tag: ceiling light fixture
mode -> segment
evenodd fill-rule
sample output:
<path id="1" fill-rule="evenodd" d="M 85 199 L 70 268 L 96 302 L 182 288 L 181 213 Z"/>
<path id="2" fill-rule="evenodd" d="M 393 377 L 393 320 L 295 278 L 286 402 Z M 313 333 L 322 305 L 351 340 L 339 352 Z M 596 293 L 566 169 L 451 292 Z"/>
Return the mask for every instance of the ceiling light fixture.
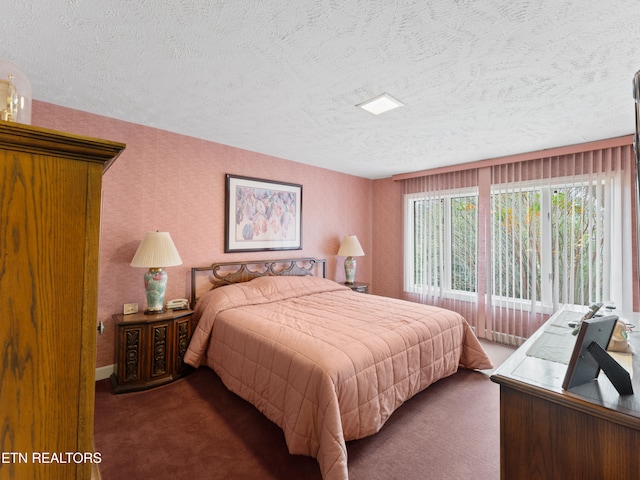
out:
<path id="1" fill-rule="evenodd" d="M 383 93 L 371 99 L 357 105 L 356 106 L 376 115 L 392 110 L 396 108 L 404 106 L 404 104 L 398 100 L 386 93 Z"/>

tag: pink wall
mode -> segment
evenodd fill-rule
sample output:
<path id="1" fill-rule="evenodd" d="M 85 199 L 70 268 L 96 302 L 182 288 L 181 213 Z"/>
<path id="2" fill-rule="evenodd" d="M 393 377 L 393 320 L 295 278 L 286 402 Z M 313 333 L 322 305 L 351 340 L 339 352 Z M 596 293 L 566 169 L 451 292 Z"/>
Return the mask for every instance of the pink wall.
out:
<path id="1" fill-rule="evenodd" d="M 403 298 L 403 216 L 401 183 L 388 178 L 373 181 L 373 211 L 375 212 L 373 222 L 373 249 L 375 256 L 373 264 L 373 277 L 374 293 L 395 298 Z"/>
<path id="2" fill-rule="evenodd" d="M 327 277 L 344 282 L 343 258 L 335 256 L 343 235 L 356 233 L 366 253 L 358 262 L 357 280 L 371 282 L 373 277 L 372 200 L 373 181 L 274 157 L 40 102 L 33 101 L 32 125 L 124 143 L 128 146 L 103 177 L 103 209 L 101 239 L 98 318 L 105 323 L 105 333 L 97 338 L 97 368 L 114 363 L 114 328 L 111 315 L 122 311 L 123 304 L 137 302 L 142 310 L 146 306 L 143 285 L 143 270 L 132 268 L 129 264 L 145 232 L 151 230 L 169 231 L 183 260 L 183 265 L 167 269 L 169 277 L 167 298 L 189 297 L 190 267 L 241 259 L 271 259 L 310 256 L 327 259 Z M 226 173 L 303 184 L 303 250 L 293 251 L 224 254 L 224 212 L 225 178 Z"/>

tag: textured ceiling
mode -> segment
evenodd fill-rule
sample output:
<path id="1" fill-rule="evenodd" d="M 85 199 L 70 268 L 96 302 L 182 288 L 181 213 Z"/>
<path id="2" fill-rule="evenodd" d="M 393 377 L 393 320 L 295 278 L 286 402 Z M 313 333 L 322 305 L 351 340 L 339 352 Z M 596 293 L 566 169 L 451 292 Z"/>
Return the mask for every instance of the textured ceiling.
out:
<path id="1" fill-rule="evenodd" d="M 0 59 L 14 64 L 29 77 L 35 99 L 365 177 L 373 178 L 630 134 L 635 128 L 631 81 L 640 64 L 640 2 L 636 0 L 408 0 L 404 1 L 308 0 L 136 0 L 3 0 L 0 34 Z M 353 106 L 384 91 L 401 100 L 405 106 L 377 117 Z"/>

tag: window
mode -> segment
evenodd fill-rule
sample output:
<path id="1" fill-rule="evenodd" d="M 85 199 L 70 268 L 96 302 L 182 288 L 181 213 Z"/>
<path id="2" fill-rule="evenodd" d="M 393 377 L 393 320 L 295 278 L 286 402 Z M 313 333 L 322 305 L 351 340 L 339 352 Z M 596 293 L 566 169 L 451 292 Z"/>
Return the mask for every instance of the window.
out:
<path id="1" fill-rule="evenodd" d="M 438 198 L 416 198 L 409 201 L 409 210 L 411 217 L 411 224 L 412 232 L 409 236 L 412 244 L 413 255 L 408 260 L 412 262 L 410 273 L 412 279 L 410 283 L 412 289 L 433 288 L 440 288 L 443 268 L 442 262 L 442 251 L 444 247 L 444 202 Z"/>
<path id="2" fill-rule="evenodd" d="M 526 186 L 510 191 L 500 186 L 493 187 L 490 197 L 492 294 L 495 302 L 514 300 L 521 302 L 523 308 L 530 308 L 529 303 L 534 300 L 549 308 L 554 304 L 554 296 L 566 299 L 565 303 L 583 305 L 603 298 L 603 285 L 599 279 L 603 266 L 605 208 L 603 203 L 605 185 L 600 182 L 568 185 L 562 183 L 541 187 Z M 408 291 L 439 290 L 443 295 L 477 291 L 477 264 L 478 194 L 451 192 L 445 195 L 431 196 L 416 194 L 407 196 L 406 204 L 410 245 L 405 246 L 411 266 L 405 287 Z"/>
<path id="3" fill-rule="evenodd" d="M 406 197 L 405 214 L 409 221 L 405 223 L 407 230 L 405 251 L 409 252 L 407 261 L 412 266 L 404 270 L 408 273 L 406 284 L 407 290 L 412 292 L 431 291 L 441 291 L 453 293 L 477 292 L 477 193 L 458 192 L 445 195 L 427 196 L 423 194 L 410 195 Z"/>
<path id="4" fill-rule="evenodd" d="M 492 220 L 491 224 L 492 266 L 493 276 L 492 291 L 495 296 L 523 300 L 531 300 L 536 298 L 535 292 L 540 291 L 541 271 L 540 257 L 544 256 L 540 244 L 541 191 L 532 189 L 510 192 L 494 191 L 491 195 L 491 208 Z"/>
<path id="5" fill-rule="evenodd" d="M 562 183 L 541 187 L 522 187 L 516 191 L 507 191 L 499 186 L 492 189 L 491 200 L 491 212 L 492 216 L 491 233 L 493 282 L 491 290 L 496 301 L 501 298 L 521 301 L 523 308 L 530 308 L 529 302 L 536 301 L 547 311 L 552 311 L 553 305 L 564 299 L 563 303 L 584 305 L 604 298 L 604 286 L 601 280 L 606 235 L 604 235 L 605 210 L 604 206 L 605 186 L 602 181 L 582 182 L 569 185 Z"/>
<path id="6" fill-rule="evenodd" d="M 554 297 L 566 299 L 565 303 L 579 304 L 581 305 L 609 299 L 603 279 L 605 251 L 611 247 L 613 237 L 607 234 L 610 228 L 607 218 L 607 209 L 604 202 L 608 196 L 606 185 L 602 182 L 576 186 L 555 188 L 551 193 L 552 256 L 552 275 L 556 277 Z"/>

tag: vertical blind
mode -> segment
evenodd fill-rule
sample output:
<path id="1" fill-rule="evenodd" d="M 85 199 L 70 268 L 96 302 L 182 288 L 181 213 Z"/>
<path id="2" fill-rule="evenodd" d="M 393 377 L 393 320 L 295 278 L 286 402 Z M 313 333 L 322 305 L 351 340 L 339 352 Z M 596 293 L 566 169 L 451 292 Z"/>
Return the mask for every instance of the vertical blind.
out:
<path id="1" fill-rule="evenodd" d="M 404 290 L 407 298 L 457 311 L 475 328 L 478 336 L 517 345 L 527 338 L 554 312 L 566 305 L 586 305 L 597 302 L 611 303 L 621 310 L 632 311 L 634 302 L 632 205 L 634 165 L 631 145 L 611 148 L 423 176 L 403 180 L 405 269 L 404 274 Z"/>

